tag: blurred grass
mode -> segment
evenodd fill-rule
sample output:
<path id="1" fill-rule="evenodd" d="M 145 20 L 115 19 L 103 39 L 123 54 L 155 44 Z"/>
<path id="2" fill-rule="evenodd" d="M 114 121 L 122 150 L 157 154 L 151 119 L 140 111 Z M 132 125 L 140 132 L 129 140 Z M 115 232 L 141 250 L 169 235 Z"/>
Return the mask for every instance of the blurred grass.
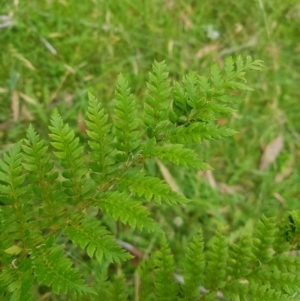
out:
<path id="1" fill-rule="evenodd" d="M 176 172 L 175 179 L 183 192 L 195 200 L 182 211 L 180 207 L 170 214 L 167 208 L 153 214 L 169 232 L 169 236 L 175 238 L 173 247 L 179 250 L 187 237 L 197 230 L 198 225 L 203 224 L 209 231 L 219 227 L 234 238 L 243 228 L 248 229 L 261 214 L 279 215 L 286 211 L 299 207 L 300 191 L 300 89 L 300 6 L 297 0 L 278 1 L 212 0 L 194 1 L 190 0 L 114 1 L 104 0 L 68 1 L 64 0 L 2 1 L 0 3 L 0 15 L 10 17 L 15 25 L 0 28 L 0 138 L 2 151 L 22 137 L 29 123 L 33 123 L 43 135 L 47 132 L 48 117 L 53 107 L 58 107 L 64 119 L 74 125 L 76 131 L 81 133 L 76 121 L 81 118 L 86 106 L 86 92 L 91 90 L 110 110 L 110 102 L 113 96 L 117 74 L 121 72 L 128 78 L 133 90 L 142 102 L 148 72 L 154 59 L 158 61 L 165 59 L 172 78 L 179 79 L 185 72 L 192 71 L 207 75 L 211 64 L 216 61 L 220 66 L 227 55 L 250 55 L 265 62 L 266 69 L 262 74 L 252 73 L 247 74 L 248 84 L 255 88 L 255 92 L 243 94 L 244 101 L 237 107 L 238 111 L 231 117 L 221 117 L 220 124 L 229 126 L 239 131 L 238 135 L 224 141 L 205 142 L 198 148 L 202 156 L 214 169 L 213 174 Z M 263 147 L 279 135 L 284 136 L 284 146 L 275 162 L 264 171 L 258 169 Z M 275 181 L 276 175 L 287 172 L 281 181 Z M 181 219 L 183 224 L 178 226 L 174 221 L 176 217 Z M 156 166 L 152 166 L 154 172 L 159 172 Z"/>

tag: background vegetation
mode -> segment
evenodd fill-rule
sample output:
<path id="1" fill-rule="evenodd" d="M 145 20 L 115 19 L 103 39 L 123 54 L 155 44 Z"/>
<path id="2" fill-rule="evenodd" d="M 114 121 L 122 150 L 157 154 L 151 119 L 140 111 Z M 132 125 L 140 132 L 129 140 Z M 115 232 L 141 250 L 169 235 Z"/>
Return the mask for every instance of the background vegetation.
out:
<path id="1" fill-rule="evenodd" d="M 247 231 L 252 231 L 261 215 L 280 217 L 283 213 L 298 207 L 300 192 L 300 124 L 299 120 L 300 100 L 300 7 L 297 0 L 278 1 L 212 0 L 193 1 L 189 0 L 115 1 L 88 0 L 84 1 L 47 0 L 33 1 L 0 1 L 0 150 L 1 154 L 23 136 L 30 122 L 35 125 L 41 135 L 46 137 L 49 116 L 54 107 L 58 107 L 63 119 L 71 124 L 84 141 L 86 137 L 84 125 L 81 121 L 87 105 L 87 90 L 95 94 L 112 114 L 111 101 L 114 97 L 115 82 L 120 71 L 128 80 L 141 105 L 144 98 L 144 84 L 154 59 L 158 61 L 165 60 L 172 78 L 178 79 L 189 70 L 207 76 L 211 63 L 216 62 L 221 66 L 228 55 L 250 55 L 265 62 L 266 69 L 262 74 L 248 73 L 248 85 L 255 88 L 255 92 L 241 94 L 241 102 L 236 111 L 230 118 L 221 116 L 217 123 L 239 130 L 239 134 L 224 141 L 203 142 L 199 147 L 199 151 L 204 160 L 215 169 L 211 172 L 183 172 L 170 165 L 154 162 L 146 167 L 154 174 L 160 174 L 175 190 L 180 191 L 193 200 L 190 204 L 173 210 L 153 208 L 153 215 L 166 232 L 179 267 L 182 254 L 188 240 L 202 225 L 206 239 L 217 227 L 233 241 Z M 156 244 L 156 237 L 129 230 L 104 219 L 104 223 L 111 229 L 123 243 L 128 242 L 140 252 L 150 253 Z M 88 271 L 93 265 L 76 249 L 70 248 L 67 241 L 63 242 L 68 254 L 85 265 Z M 136 262 L 122 265 L 125 276 L 131 275 Z M 111 268 L 113 272 L 121 270 L 121 266 Z"/>

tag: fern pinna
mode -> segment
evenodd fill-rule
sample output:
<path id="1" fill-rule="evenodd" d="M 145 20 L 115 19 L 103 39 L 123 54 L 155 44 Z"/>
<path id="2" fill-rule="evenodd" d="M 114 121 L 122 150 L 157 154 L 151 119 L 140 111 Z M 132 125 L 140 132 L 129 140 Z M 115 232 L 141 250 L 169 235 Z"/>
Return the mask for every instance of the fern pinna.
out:
<path id="1" fill-rule="evenodd" d="M 201 232 L 192 240 L 184 262 L 184 285 L 173 282 L 175 270 L 173 257 L 160 227 L 151 216 L 146 202 L 164 203 L 171 206 L 188 202 L 185 197 L 174 192 L 162 179 L 149 175 L 144 163 L 154 158 L 169 161 L 176 165 L 201 170 L 211 168 L 198 157 L 192 147 L 203 139 L 220 139 L 233 135 L 236 131 L 215 125 L 218 113 L 231 113 L 230 104 L 239 100 L 230 94 L 231 90 L 251 90 L 244 83 L 244 75 L 246 70 L 260 70 L 263 64 L 248 57 L 245 61 L 239 57 L 235 62 L 231 57 L 225 61 L 223 73 L 215 64 L 211 69 L 210 78 L 191 73 L 183 77 L 182 82 L 171 84 L 165 64 L 155 62 L 149 76 L 143 114 L 138 113 L 135 96 L 131 94 L 127 80 L 120 74 L 117 80 L 113 116 L 109 115 L 93 95 L 88 94 L 89 102 L 85 119 L 87 139 L 87 148 L 55 109 L 52 115 L 49 126 L 51 142 L 42 139 L 33 127 L 29 126 L 26 137 L 5 153 L 0 163 L 0 296 L 6 300 L 35 300 L 38 293 L 33 289 L 40 285 L 48 286 L 57 295 L 66 294 L 73 300 L 99 300 L 99 295 L 108 300 L 128 300 L 124 276 L 120 274 L 109 280 L 104 271 L 93 271 L 88 276 L 76 268 L 61 243 L 61 238 L 66 237 L 73 245 L 82 248 L 87 256 L 102 264 L 119 263 L 133 257 L 120 247 L 111 231 L 103 226 L 101 217 L 108 217 L 132 228 L 162 235 L 162 248 L 147 261 L 142 262 L 139 268 L 141 281 L 139 292 L 140 300 L 213 300 L 221 295 L 235 300 L 284 300 L 298 292 L 297 280 L 299 276 L 293 266 L 299 262 L 285 254 L 291 248 L 285 237 L 284 244 L 274 222 L 264 218 L 253 237 L 244 237 L 239 244 L 230 246 L 221 234 L 216 234 L 205 250 Z M 198 290 L 201 284 L 206 290 Z"/>

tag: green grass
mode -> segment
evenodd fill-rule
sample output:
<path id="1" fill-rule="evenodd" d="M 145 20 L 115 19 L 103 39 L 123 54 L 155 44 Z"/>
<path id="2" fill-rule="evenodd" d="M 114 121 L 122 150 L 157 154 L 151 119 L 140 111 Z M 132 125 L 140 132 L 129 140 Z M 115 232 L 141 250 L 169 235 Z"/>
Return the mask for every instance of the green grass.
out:
<path id="1" fill-rule="evenodd" d="M 34 123 L 42 135 L 47 132 L 48 116 L 54 107 L 58 107 L 64 119 L 72 124 L 77 132 L 85 139 L 78 122 L 85 110 L 88 90 L 96 95 L 110 110 L 117 76 L 121 71 L 129 81 L 133 91 L 139 95 L 140 105 L 144 98 L 144 85 L 153 60 L 166 60 L 172 79 L 179 78 L 188 71 L 195 71 L 201 74 L 208 74 L 210 65 L 215 62 L 221 65 L 227 55 L 250 55 L 265 62 L 266 69 L 262 74 L 252 73 L 247 76 L 249 85 L 255 88 L 254 92 L 241 95 L 243 100 L 231 118 L 220 117 L 219 122 L 239 131 L 237 135 L 224 141 L 204 142 L 198 149 L 204 158 L 214 169 L 212 174 L 218 186 L 214 188 L 207 174 L 175 172 L 173 176 L 182 191 L 195 201 L 185 207 L 170 213 L 166 207 L 161 210 L 153 209 L 153 214 L 167 232 L 178 261 L 188 238 L 202 225 L 206 236 L 219 227 L 234 240 L 246 231 L 251 231 L 257 218 L 263 214 L 280 216 L 285 212 L 299 207 L 300 193 L 300 89 L 300 8 L 297 0 L 278 1 L 214 0 L 140 1 L 136 0 L 116 1 L 103 0 L 69 1 L 42 0 L 38 1 L 5 1 L 0 1 L 1 15 L 10 15 L 15 22 L 14 26 L 0 29 L 0 151 L 2 152 L 23 136 L 29 122 Z M 280 134 L 284 137 L 283 147 L 275 161 L 264 172 L 258 168 L 263 148 Z M 145 250 L 155 242 L 155 238 L 135 235 L 105 220 L 123 240 L 127 240 Z M 209 25 L 220 35 L 212 40 L 208 35 Z M 148 168 L 154 173 L 160 172 L 154 161 Z M 281 181 L 274 181 L 283 171 L 290 171 Z M 182 219 L 183 225 L 175 226 L 176 216 Z M 174 167 L 166 166 L 172 172 Z"/>

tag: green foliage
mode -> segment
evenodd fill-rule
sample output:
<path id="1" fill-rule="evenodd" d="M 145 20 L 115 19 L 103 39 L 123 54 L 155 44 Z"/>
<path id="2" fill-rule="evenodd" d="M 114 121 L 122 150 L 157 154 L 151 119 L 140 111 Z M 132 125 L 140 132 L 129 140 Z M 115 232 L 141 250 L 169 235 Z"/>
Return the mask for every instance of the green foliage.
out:
<path id="1" fill-rule="evenodd" d="M 113 240 L 113 238 L 109 231 L 108 231 L 103 227 L 99 225 L 100 221 L 94 218 L 85 219 L 82 217 L 80 217 L 80 223 L 76 222 L 73 224 L 74 219 L 68 221 L 68 226 L 64 232 L 70 239 L 74 244 L 86 249 L 87 253 L 92 259 L 94 255 L 98 261 L 101 263 L 104 257 L 108 262 L 118 262 L 122 260 L 126 260 L 130 258 L 129 254 L 124 252 Z"/>
<path id="2" fill-rule="evenodd" d="M 153 278 L 153 259 L 151 258 L 146 260 L 145 260 L 140 263 L 138 268 L 138 272 L 141 280 L 139 287 L 139 299 L 141 300 L 150 301 L 154 300 L 155 296 Z"/>
<path id="3" fill-rule="evenodd" d="M 189 74 L 183 77 L 182 84 L 176 83 L 173 90 L 174 97 L 174 101 L 172 105 L 172 109 L 169 113 L 169 117 L 174 125 L 169 131 L 166 139 L 174 143 L 195 142 L 199 142 L 203 139 L 220 139 L 235 134 L 236 132 L 225 127 L 220 128 L 211 122 L 217 119 L 218 113 L 226 113 L 234 111 L 227 105 L 238 101 L 239 100 L 225 92 L 229 89 L 245 91 L 253 90 L 245 85 L 245 71 L 250 69 L 259 70 L 263 67 L 261 61 L 252 61 L 252 57 L 247 57 L 245 63 L 240 56 L 235 63 L 232 58 L 228 58 L 225 62 L 224 69 L 224 75 L 222 75 L 220 68 L 216 65 L 212 65 L 210 78 L 200 76 L 194 73 Z"/>
<path id="4" fill-rule="evenodd" d="M 155 137 L 158 140 L 165 133 L 168 119 L 168 111 L 170 104 L 170 82 L 168 79 L 168 72 L 166 72 L 166 66 L 164 62 L 160 63 L 154 62 L 153 67 L 153 73 L 149 72 L 149 81 L 147 84 L 148 92 L 144 106 L 144 122 L 147 127 L 147 133 L 149 138 Z"/>
<path id="5" fill-rule="evenodd" d="M 184 267 L 184 278 L 185 284 L 183 287 L 183 300 L 195 301 L 200 299 L 199 283 L 203 283 L 204 278 L 205 262 L 204 249 L 204 245 L 202 231 L 198 231 L 200 232 L 194 236 L 188 247 L 185 258 Z"/>
<path id="6" fill-rule="evenodd" d="M 175 272 L 173 255 L 172 255 L 167 241 L 164 235 L 161 241 L 161 249 L 155 253 L 153 257 L 154 279 L 154 284 L 156 295 L 155 300 L 164 301 L 170 301 L 175 299 L 179 288 L 177 284 L 174 280 L 174 276 Z"/>
<path id="7" fill-rule="evenodd" d="M 272 218 L 263 217 L 259 223 L 262 226 L 249 237 L 245 237 L 235 244 L 229 245 L 225 237 L 218 232 L 205 247 L 201 231 L 193 237 L 186 251 L 184 266 L 184 280 L 180 294 L 175 284 L 173 258 L 165 241 L 162 242 L 162 249 L 156 252 L 151 260 L 142 263 L 139 271 L 141 275 L 142 283 L 141 288 L 145 289 L 146 283 L 148 288 L 155 287 L 154 293 L 158 296 L 166 292 L 162 288 L 166 288 L 170 293 L 161 300 L 169 300 L 168 296 L 172 296 L 170 300 L 217 300 L 221 297 L 225 300 L 300 300 L 294 297 L 300 293 L 299 279 L 300 275 L 299 264 L 299 257 L 286 252 L 276 252 L 273 245 L 274 239 L 280 230 L 280 222 L 275 224 Z M 153 264 L 155 272 L 157 269 L 161 273 L 155 273 L 153 278 L 148 275 L 154 270 L 146 266 Z M 273 225 L 272 232 L 266 233 L 267 239 L 261 234 L 268 229 L 269 225 Z M 268 258 L 265 262 L 260 261 L 264 258 Z M 173 282 L 169 275 L 173 275 Z"/>
<path id="8" fill-rule="evenodd" d="M 236 96 L 231 96 L 231 90 L 251 91 L 245 84 L 244 74 L 248 70 L 260 70 L 263 64 L 248 57 L 243 61 L 240 57 L 235 61 L 229 57 L 225 62 L 223 71 L 214 64 L 209 77 L 200 76 L 194 73 L 184 76 L 181 83 L 176 82 L 171 85 L 165 64 L 155 62 L 149 80 L 143 114 L 140 118 L 127 82 L 121 74 L 118 78 L 114 103 L 115 107 L 113 116 L 109 115 L 95 97 L 89 94 L 89 103 L 86 114 L 86 132 L 88 139 L 87 146 L 62 119 L 55 109 L 50 120 L 50 143 L 40 138 L 33 126 L 29 126 L 26 137 L 5 153 L 0 163 L 0 272 L 0 296 L 8 300 L 33 300 L 33 289 L 37 284 L 49 287 L 55 294 L 66 294 L 80 300 L 96 300 L 100 296 L 109 300 L 128 300 L 127 277 L 120 273 L 111 280 L 102 270 L 86 275 L 71 259 L 62 244 L 62 239 L 79 248 L 97 264 L 121 263 L 133 257 L 119 246 L 112 232 L 102 224 L 109 218 L 134 230 L 144 230 L 160 236 L 162 229 L 150 215 L 149 203 L 175 206 L 190 201 L 183 196 L 174 192 L 163 180 L 147 172 L 146 163 L 154 159 L 166 160 L 176 165 L 201 170 L 210 168 L 198 156 L 192 147 L 205 139 L 222 139 L 235 133 L 232 129 L 217 126 L 215 122 L 220 114 L 233 112 L 231 104 L 237 101 Z M 140 279 L 139 294 L 140 300 L 214 300 L 221 295 L 232 300 L 292 300 L 300 291 L 298 284 L 300 275 L 299 270 L 300 260 L 288 252 L 298 248 L 299 228 L 299 215 L 297 211 L 290 213 L 289 222 L 276 222 L 275 218 L 262 217 L 253 233 L 231 245 L 220 231 L 205 245 L 201 230 L 192 240 L 183 259 L 184 284 L 175 283 L 175 261 L 165 236 L 161 236 L 161 246 L 157 252 L 139 266 Z M 94 288 L 87 280 L 93 278 Z"/>
<path id="9" fill-rule="evenodd" d="M 138 148 L 139 144 L 139 133 L 137 129 L 139 125 L 139 120 L 137 117 L 137 113 L 136 104 L 133 96 L 130 92 L 130 88 L 128 87 L 128 83 L 122 75 L 119 75 L 118 80 L 116 91 L 116 98 L 114 102 L 116 108 L 115 108 L 114 112 L 118 118 L 114 118 L 115 132 L 115 136 L 117 137 L 117 141 L 116 148 L 124 153 L 124 158 L 128 159 L 129 154 L 133 152 Z"/>
<path id="10" fill-rule="evenodd" d="M 125 287 L 126 287 L 125 278 L 123 275 L 114 277 L 114 280 L 109 291 L 109 295 L 107 300 L 116 301 L 127 301 L 128 299 L 128 298 Z"/>
<path id="11" fill-rule="evenodd" d="M 207 261 L 206 268 L 205 287 L 211 290 L 216 290 L 216 288 L 221 288 L 225 285 L 226 281 L 226 273 L 225 269 L 228 256 L 228 246 L 225 238 L 218 233 L 212 239 L 209 245 L 209 248 L 206 254 L 206 259 Z"/>
<path id="12" fill-rule="evenodd" d="M 89 93 L 88 95 L 89 99 L 89 105 L 87 111 L 87 117 L 85 121 L 87 128 L 86 132 L 89 138 L 88 143 L 91 149 L 89 153 L 90 159 L 89 166 L 91 170 L 91 178 L 105 186 L 110 174 L 116 169 L 115 160 L 113 155 L 114 149 L 114 137 L 111 132 L 112 127 L 112 123 L 108 121 L 108 114 L 105 114 L 104 110 L 98 101 L 94 96 Z"/>
<path id="13" fill-rule="evenodd" d="M 30 257 L 32 265 L 34 275 L 38 283 L 41 283 L 52 287 L 52 290 L 56 293 L 65 293 L 70 290 L 78 294 L 82 294 L 93 293 L 93 290 L 85 285 L 81 276 L 75 269 L 71 268 L 72 264 L 71 260 L 63 256 L 64 251 L 62 247 L 58 245 L 53 245 L 52 239 L 45 242 L 45 244 L 38 246 L 30 253 Z"/>
<path id="14" fill-rule="evenodd" d="M 101 194 L 101 197 L 97 203 L 96 203 L 98 207 L 116 220 L 120 220 L 122 223 L 127 224 L 134 229 L 137 228 L 141 230 L 145 229 L 150 232 L 159 231 L 160 229 L 156 223 L 149 216 L 149 211 L 139 201 L 134 199 L 124 192 L 116 191 L 112 192 L 108 192 Z"/>

